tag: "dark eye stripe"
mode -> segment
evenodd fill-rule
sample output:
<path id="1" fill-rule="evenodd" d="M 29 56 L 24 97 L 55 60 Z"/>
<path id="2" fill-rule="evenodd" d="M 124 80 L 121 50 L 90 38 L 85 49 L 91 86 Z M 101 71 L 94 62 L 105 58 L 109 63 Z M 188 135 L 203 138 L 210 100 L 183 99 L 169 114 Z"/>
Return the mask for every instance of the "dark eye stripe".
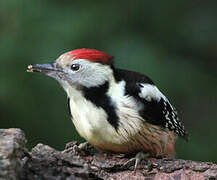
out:
<path id="1" fill-rule="evenodd" d="M 78 71 L 80 69 L 80 65 L 78 64 L 73 64 L 72 63 L 71 68 L 73 71 Z"/>

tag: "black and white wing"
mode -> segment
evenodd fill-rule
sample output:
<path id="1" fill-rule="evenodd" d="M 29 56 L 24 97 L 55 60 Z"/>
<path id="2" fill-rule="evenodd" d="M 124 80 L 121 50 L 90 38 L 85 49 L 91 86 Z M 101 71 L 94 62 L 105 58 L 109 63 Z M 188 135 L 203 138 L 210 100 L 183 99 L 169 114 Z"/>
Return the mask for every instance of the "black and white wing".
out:
<path id="1" fill-rule="evenodd" d="M 115 69 L 115 74 L 116 80 L 125 80 L 126 82 L 126 95 L 128 95 L 132 96 L 136 99 L 143 104 L 143 107 L 139 114 L 143 117 L 143 119 L 152 124 L 161 126 L 170 130 L 174 132 L 178 135 L 188 140 L 188 135 L 183 125 L 180 121 L 178 117 L 177 111 L 175 109 L 170 103 L 169 101 L 160 91 L 154 84 L 152 80 L 148 77 L 142 74 L 130 71 L 123 70 L 119 69 Z"/>
<path id="2" fill-rule="evenodd" d="M 183 125 L 180 121 L 176 110 L 170 103 L 168 99 L 164 96 L 156 86 L 152 84 L 142 83 L 137 83 L 137 87 L 138 85 L 140 87 L 140 91 L 137 98 L 144 104 L 144 108 L 141 112 L 141 115 L 144 119 L 153 124 L 162 126 L 169 129 L 169 130 L 173 131 L 178 135 L 186 139 L 188 138 L 188 136 Z"/>

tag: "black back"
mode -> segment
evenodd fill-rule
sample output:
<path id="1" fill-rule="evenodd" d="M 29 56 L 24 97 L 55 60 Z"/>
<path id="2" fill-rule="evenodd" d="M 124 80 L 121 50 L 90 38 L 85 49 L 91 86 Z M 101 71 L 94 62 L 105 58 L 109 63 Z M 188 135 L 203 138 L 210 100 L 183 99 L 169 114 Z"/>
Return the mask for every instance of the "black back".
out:
<path id="1" fill-rule="evenodd" d="M 125 94 L 131 96 L 132 96 L 138 101 L 142 103 L 144 107 L 139 113 L 142 118 L 146 121 L 152 124 L 161 126 L 175 132 L 177 134 L 187 139 L 188 137 L 187 133 L 184 128 L 182 124 L 179 120 L 176 110 L 172 106 L 167 99 L 166 99 L 162 97 L 159 102 L 153 98 L 150 102 L 145 99 L 140 97 L 139 94 L 140 94 L 144 84 L 149 84 L 154 85 L 154 82 L 148 77 L 147 76 L 140 73 L 129 71 L 128 70 L 116 69 L 113 66 L 114 74 L 116 81 L 120 81 L 122 80 L 126 81 L 126 90 Z"/>

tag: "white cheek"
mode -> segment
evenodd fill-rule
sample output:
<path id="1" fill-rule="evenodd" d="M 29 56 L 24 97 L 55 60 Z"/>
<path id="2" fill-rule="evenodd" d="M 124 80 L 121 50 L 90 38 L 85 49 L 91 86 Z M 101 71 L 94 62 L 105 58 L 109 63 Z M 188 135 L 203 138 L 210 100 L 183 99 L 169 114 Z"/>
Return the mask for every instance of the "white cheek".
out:
<path id="1" fill-rule="evenodd" d="M 87 87 L 92 87 L 101 85 L 106 81 L 107 81 L 111 78 L 113 73 L 111 68 L 107 65 L 103 65 L 99 63 L 93 62 L 88 61 L 88 60 L 81 59 L 78 59 L 71 61 L 71 64 L 66 64 L 67 61 L 65 60 L 60 60 L 59 64 L 63 67 L 65 67 L 65 76 L 62 78 L 66 81 L 71 85 L 81 85 Z M 80 69 L 77 71 L 72 71 L 70 67 L 71 67 L 72 63 L 74 64 L 78 64 L 80 65 Z"/>
<path id="2" fill-rule="evenodd" d="M 106 65 L 104 65 L 97 63 L 90 62 L 84 61 L 86 62 L 82 62 L 83 70 L 78 74 L 80 74 L 79 79 L 80 77 L 79 82 L 80 84 L 86 87 L 92 87 L 101 85 L 107 81 L 112 77 L 112 71 L 110 67 Z"/>

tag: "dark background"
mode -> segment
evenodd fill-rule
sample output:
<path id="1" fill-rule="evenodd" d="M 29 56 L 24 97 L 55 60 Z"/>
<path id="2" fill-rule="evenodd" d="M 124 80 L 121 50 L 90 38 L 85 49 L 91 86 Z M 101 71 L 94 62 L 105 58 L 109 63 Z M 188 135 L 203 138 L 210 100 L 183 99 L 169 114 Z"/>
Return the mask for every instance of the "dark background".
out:
<path id="1" fill-rule="evenodd" d="M 188 129 L 191 140 L 187 143 L 180 139 L 177 142 L 177 158 L 217 162 L 217 50 L 217 1 L 187 0 L 155 1 L 133 0 L 135 1 L 117 0 L 54 0 L 50 1 L 42 0 L 0 0 L 0 128 L 18 127 L 24 130 L 28 139 L 28 145 L 29 149 L 40 142 L 50 145 L 60 150 L 64 148 L 65 143 L 75 139 L 82 141 L 74 128 L 67 111 L 66 94 L 54 80 L 39 74 L 27 73 L 25 68 L 30 64 L 52 62 L 61 54 L 67 51 L 78 48 L 91 48 L 101 50 L 114 55 L 117 66 L 123 68 L 145 73 L 151 77 L 162 91 L 178 109 L 180 118 Z"/>

